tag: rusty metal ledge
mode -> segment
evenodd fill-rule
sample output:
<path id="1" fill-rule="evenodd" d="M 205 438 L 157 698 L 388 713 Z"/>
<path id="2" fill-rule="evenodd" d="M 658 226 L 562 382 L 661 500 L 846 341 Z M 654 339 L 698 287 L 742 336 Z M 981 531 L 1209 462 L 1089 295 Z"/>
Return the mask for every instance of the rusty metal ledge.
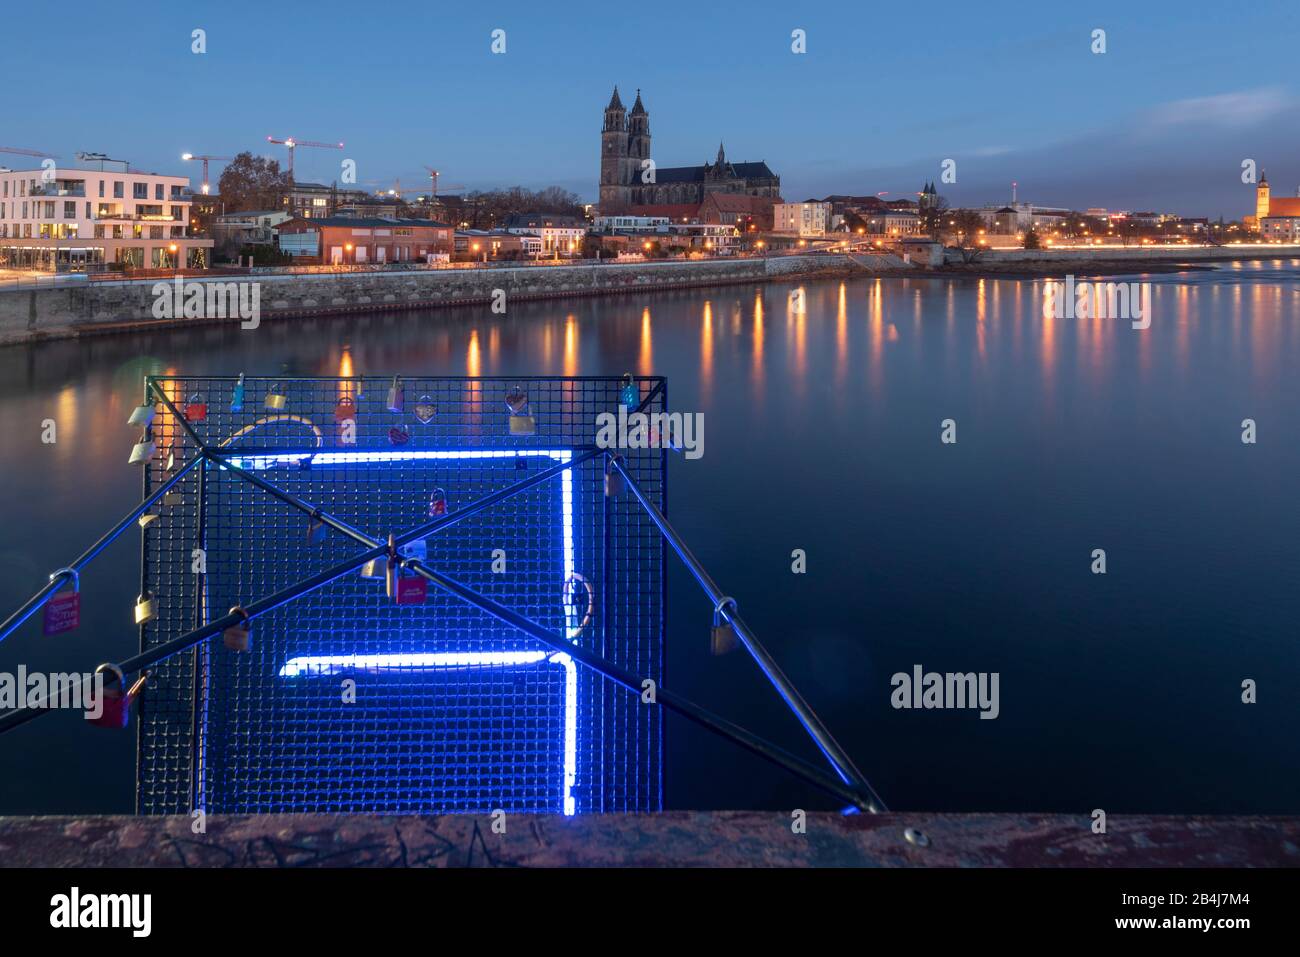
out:
<path id="1" fill-rule="evenodd" d="M 494 833 L 489 816 L 399 817 L 331 815 L 209 816 L 204 834 L 193 833 L 189 817 L 0 817 L 0 866 L 255 867 L 405 866 L 764 866 L 997 867 L 1300 866 L 1300 817 L 1111 816 L 1105 835 L 1092 834 L 1089 817 L 1045 814 L 885 814 L 876 816 L 809 813 L 804 834 L 793 833 L 790 813 L 735 811 L 565 817 L 506 815 L 504 834 Z M 912 843 L 903 836 L 908 827 L 925 835 Z"/>

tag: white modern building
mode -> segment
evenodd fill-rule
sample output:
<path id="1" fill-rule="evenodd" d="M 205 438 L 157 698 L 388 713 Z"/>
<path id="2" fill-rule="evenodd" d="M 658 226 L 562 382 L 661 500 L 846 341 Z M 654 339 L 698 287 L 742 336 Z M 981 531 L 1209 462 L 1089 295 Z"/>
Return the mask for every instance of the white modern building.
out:
<path id="1" fill-rule="evenodd" d="M 819 237 L 827 234 L 830 223 L 832 204 L 828 202 L 810 202 L 800 203 L 776 203 L 773 207 L 775 232 L 797 235 L 801 237 Z"/>
<path id="2" fill-rule="evenodd" d="M 904 210 L 881 209 L 868 214 L 863 214 L 869 233 L 873 235 L 896 236 L 909 236 L 921 234 L 922 229 L 921 219 L 917 213 Z"/>
<path id="3" fill-rule="evenodd" d="M 549 257 L 581 257 L 583 239 L 587 232 L 587 224 L 573 216 L 542 214 L 512 214 L 507 218 L 504 227 L 507 232 L 537 236 L 542 239 L 542 255 Z"/>
<path id="4" fill-rule="evenodd" d="M 191 198 L 187 177 L 131 172 L 50 168 L 18 171 L 0 168 L 0 267 L 61 271 L 82 271 L 88 266 L 119 264 L 132 268 L 205 268 L 209 263 L 212 240 L 193 238 L 189 233 Z"/>

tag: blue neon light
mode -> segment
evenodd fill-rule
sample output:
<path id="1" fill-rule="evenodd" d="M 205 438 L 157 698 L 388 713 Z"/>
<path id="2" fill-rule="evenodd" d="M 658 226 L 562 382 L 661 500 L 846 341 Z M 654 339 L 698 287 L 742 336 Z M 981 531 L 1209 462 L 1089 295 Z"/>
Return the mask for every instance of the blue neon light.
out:
<path id="1" fill-rule="evenodd" d="M 564 653 L 529 650 L 523 651 L 471 652 L 429 652 L 386 654 L 296 656 L 285 663 L 278 673 L 281 678 L 336 674 L 347 671 L 408 671 L 527 666 L 542 663 L 557 664 L 565 669 L 563 804 L 563 812 L 567 817 L 576 814 L 576 801 L 573 792 L 577 782 L 577 736 L 578 702 L 577 670 L 572 658 Z M 372 464 L 417 460 L 512 459 L 519 457 L 549 457 L 562 464 L 572 459 L 571 450 L 526 450 L 403 450 L 323 452 L 311 455 L 313 465 Z M 575 578 L 573 483 L 572 469 L 560 472 L 564 584 Z M 251 471 L 297 465 L 303 458 L 302 454 L 231 457 L 235 466 Z M 575 642 L 582 625 L 566 625 L 566 638 Z"/>

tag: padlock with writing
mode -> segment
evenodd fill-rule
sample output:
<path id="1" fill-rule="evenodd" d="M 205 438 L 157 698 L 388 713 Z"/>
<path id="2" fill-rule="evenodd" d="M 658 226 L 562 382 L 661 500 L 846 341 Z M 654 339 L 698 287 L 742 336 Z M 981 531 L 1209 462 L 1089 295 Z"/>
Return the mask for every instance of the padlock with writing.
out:
<path id="1" fill-rule="evenodd" d="M 421 395 L 415 406 L 414 411 L 417 420 L 422 424 L 429 424 L 434 418 L 436 414 L 436 407 L 429 395 Z"/>
<path id="2" fill-rule="evenodd" d="M 138 465 L 147 464 L 156 452 L 156 443 L 146 436 L 142 436 L 141 440 L 135 444 L 131 453 L 128 459 L 128 464 Z"/>
<path id="3" fill-rule="evenodd" d="M 387 396 L 387 405 L 388 411 L 399 414 L 404 412 L 404 387 L 401 383 L 400 376 L 395 375 L 389 388 Z"/>
<path id="4" fill-rule="evenodd" d="M 131 705 L 145 685 L 147 674 L 142 674 L 130 688 L 126 689 L 124 674 L 119 666 L 112 664 L 102 664 L 96 670 L 97 685 L 102 681 L 100 693 L 93 699 L 94 711 L 99 711 L 98 715 L 88 712 L 85 716 L 94 726 L 111 729 L 120 730 L 129 726 L 130 710 Z"/>
<path id="5" fill-rule="evenodd" d="M 607 498 L 615 498 L 623 493 L 625 484 L 622 472 L 618 469 L 615 463 L 622 461 L 622 455 L 614 455 L 607 461 L 604 474 L 604 493 Z"/>
<path id="6" fill-rule="evenodd" d="M 157 617 L 156 601 L 151 593 L 145 592 L 138 597 L 134 612 L 134 617 L 136 625 L 143 625 Z"/>
<path id="7" fill-rule="evenodd" d="M 264 405 L 266 409 L 275 411 L 284 409 L 287 405 L 287 395 L 281 390 L 281 386 L 278 382 L 273 384 L 270 390 L 265 396 Z"/>
<path id="8" fill-rule="evenodd" d="M 207 416 L 207 404 L 201 400 L 201 398 L 197 393 L 190 396 L 185 407 L 184 414 L 186 419 L 191 422 L 195 422 L 204 421 Z"/>
<path id="9" fill-rule="evenodd" d="M 526 393 L 517 385 L 504 397 L 509 414 L 509 431 L 511 435 L 519 436 L 532 435 L 536 433 L 536 425 L 535 418 L 531 415 L 529 403 Z"/>
<path id="10" fill-rule="evenodd" d="M 43 617 L 43 635 L 48 636 L 71 630 L 79 625 L 80 610 L 79 575 L 75 569 L 66 567 L 57 570 L 49 576 L 50 582 L 62 578 L 71 578 L 72 590 L 54 594 L 45 605 Z"/>
<path id="11" fill-rule="evenodd" d="M 436 488 L 432 491 L 428 513 L 429 517 L 438 518 L 446 515 L 448 510 L 445 493 L 442 488 Z"/>
<path id="12" fill-rule="evenodd" d="M 336 422 L 342 422 L 356 419 L 357 411 L 355 399 L 349 394 L 345 394 L 337 402 L 334 413 Z"/>
<path id="13" fill-rule="evenodd" d="M 623 377 L 620 392 L 620 404 L 630 411 L 636 408 L 640 401 L 640 392 L 630 373 L 626 373 Z"/>
<path id="14" fill-rule="evenodd" d="M 388 430 L 388 436 L 390 443 L 395 446 L 405 445 L 409 442 L 410 434 L 408 430 L 401 426 L 394 426 Z"/>
<path id="15" fill-rule="evenodd" d="M 248 612 L 240 606 L 233 606 L 227 614 L 240 616 L 240 621 L 223 629 L 223 644 L 228 649 L 239 652 L 248 651 L 251 646 L 251 620 Z"/>
<path id="16" fill-rule="evenodd" d="M 723 655 L 735 650 L 741 644 L 733 628 L 723 617 L 723 609 L 729 607 L 733 613 L 738 609 L 735 600 L 729 597 L 722 597 L 714 608 L 711 632 L 710 649 L 712 655 Z"/>
<path id="17" fill-rule="evenodd" d="M 427 580 L 421 576 L 408 570 L 403 561 L 391 562 L 388 584 L 388 595 L 398 605 L 423 605 L 427 599 Z"/>
<path id="18" fill-rule="evenodd" d="M 232 398 L 230 408 L 232 412 L 239 412 L 243 410 L 244 399 L 245 395 L 245 377 L 244 373 L 240 373 L 237 381 L 234 385 L 232 391 Z"/>
<path id="19" fill-rule="evenodd" d="M 155 415 L 155 408 L 153 405 L 143 404 L 134 408 L 128 419 L 128 425 L 147 429 L 153 422 Z"/>

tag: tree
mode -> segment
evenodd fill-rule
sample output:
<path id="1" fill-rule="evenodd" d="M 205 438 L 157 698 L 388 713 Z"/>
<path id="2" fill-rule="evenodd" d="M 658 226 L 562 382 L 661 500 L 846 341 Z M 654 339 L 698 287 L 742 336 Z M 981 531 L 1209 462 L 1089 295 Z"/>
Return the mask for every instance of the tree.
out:
<path id="1" fill-rule="evenodd" d="M 1032 225 L 1031 225 L 1024 235 L 1023 242 L 1023 249 L 1036 250 L 1041 248 L 1041 243 L 1038 234 Z"/>
<path id="2" fill-rule="evenodd" d="M 288 174 L 281 171 L 278 161 L 252 155 L 249 151 L 238 154 L 224 169 L 219 180 L 218 189 L 227 213 L 241 211 L 280 208 L 291 184 Z"/>
<path id="3" fill-rule="evenodd" d="M 938 240 L 946 222 L 949 203 L 945 198 L 936 194 L 934 201 L 930 204 L 919 209 L 922 231 L 932 239 Z"/>

